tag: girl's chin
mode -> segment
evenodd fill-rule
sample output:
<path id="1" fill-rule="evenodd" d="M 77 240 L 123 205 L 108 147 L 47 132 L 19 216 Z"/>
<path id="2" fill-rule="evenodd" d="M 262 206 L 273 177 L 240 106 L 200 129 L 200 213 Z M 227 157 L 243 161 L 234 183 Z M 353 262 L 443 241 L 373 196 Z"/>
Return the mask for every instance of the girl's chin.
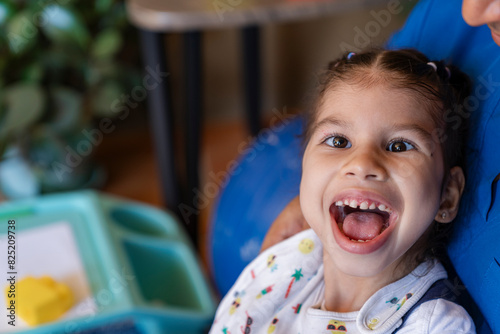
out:
<path id="1" fill-rule="evenodd" d="M 380 280 L 386 265 L 368 258 L 362 259 L 352 259 L 347 256 L 338 256 L 339 252 L 333 249 L 331 252 L 326 252 L 324 262 L 328 262 L 332 263 L 331 269 L 337 276 L 340 272 L 341 274 L 353 278 L 368 279 L 372 278 L 377 280 L 373 283 L 377 285 Z M 325 265 L 325 273 L 328 272 L 328 265 Z M 335 256 L 335 260 L 331 258 Z"/>

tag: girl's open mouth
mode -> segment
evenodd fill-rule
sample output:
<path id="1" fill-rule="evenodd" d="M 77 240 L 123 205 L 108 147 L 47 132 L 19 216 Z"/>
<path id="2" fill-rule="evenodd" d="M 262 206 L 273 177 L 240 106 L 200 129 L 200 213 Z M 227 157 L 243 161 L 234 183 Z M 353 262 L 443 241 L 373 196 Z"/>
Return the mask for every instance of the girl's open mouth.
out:
<path id="1" fill-rule="evenodd" d="M 341 247 L 348 251 L 356 253 L 369 253 L 379 248 L 385 241 L 397 216 L 393 209 L 384 204 L 382 204 L 369 200 L 344 199 L 337 201 L 331 205 L 330 210 L 334 222 L 338 229 L 333 226 L 334 234 L 337 241 Z"/>

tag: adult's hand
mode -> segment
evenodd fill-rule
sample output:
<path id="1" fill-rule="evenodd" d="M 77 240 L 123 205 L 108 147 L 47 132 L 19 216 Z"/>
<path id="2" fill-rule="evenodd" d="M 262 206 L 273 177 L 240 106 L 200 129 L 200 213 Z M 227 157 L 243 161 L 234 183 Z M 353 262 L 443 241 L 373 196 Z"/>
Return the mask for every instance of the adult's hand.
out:
<path id="1" fill-rule="evenodd" d="M 278 243 L 302 231 L 309 228 L 309 226 L 303 216 L 300 205 L 299 196 L 297 196 L 290 202 L 278 216 L 272 224 L 263 241 L 261 248 L 261 252 L 277 243 Z"/>

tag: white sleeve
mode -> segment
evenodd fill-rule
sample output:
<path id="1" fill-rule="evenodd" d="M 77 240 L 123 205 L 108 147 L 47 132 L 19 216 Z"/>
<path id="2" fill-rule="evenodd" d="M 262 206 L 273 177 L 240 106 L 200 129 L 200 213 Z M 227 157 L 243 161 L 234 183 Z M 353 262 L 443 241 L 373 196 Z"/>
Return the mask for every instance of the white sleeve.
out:
<path id="1" fill-rule="evenodd" d="M 421 304 L 407 319 L 403 328 L 397 333 L 411 333 L 434 334 L 476 334 L 476 329 L 472 319 L 462 306 L 444 299 L 434 299 Z"/>

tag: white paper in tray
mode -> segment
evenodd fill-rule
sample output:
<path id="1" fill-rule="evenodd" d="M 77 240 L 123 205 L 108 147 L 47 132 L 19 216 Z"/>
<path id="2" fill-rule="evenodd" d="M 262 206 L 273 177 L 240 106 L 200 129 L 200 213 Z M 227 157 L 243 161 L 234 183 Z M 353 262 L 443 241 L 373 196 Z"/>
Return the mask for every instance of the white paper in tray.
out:
<path id="1" fill-rule="evenodd" d="M 16 280 L 18 281 L 27 276 L 39 277 L 49 275 L 55 280 L 69 286 L 76 300 L 74 307 L 65 314 L 61 319 L 67 319 L 95 314 L 97 308 L 93 299 L 72 229 L 68 222 L 60 221 L 19 232 L 15 229 L 15 253 L 16 257 L 15 262 Z M 11 275 L 6 274 L 12 271 L 8 266 L 7 250 L 8 246 L 7 231 L 7 222 L 0 224 L 2 228 L 0 239 L 0 306 L 2 310 L 0 314 L 0 332 L 4 333 L 29 328 L 27 324 L 16 314 L 15 328 L 7 323 L 11 320 L 7 317 L 5 289 L 9 284 L 7 280 Z"/>

